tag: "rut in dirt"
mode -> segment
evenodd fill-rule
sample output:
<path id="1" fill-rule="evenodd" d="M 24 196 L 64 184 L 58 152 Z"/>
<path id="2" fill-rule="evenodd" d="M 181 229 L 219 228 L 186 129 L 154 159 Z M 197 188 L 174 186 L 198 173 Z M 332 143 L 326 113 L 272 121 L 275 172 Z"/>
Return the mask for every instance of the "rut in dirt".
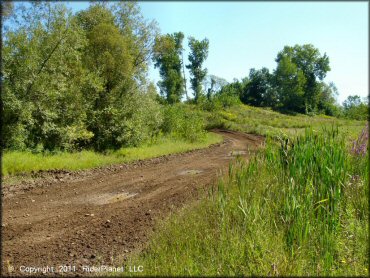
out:
<path id="1" fill-rule="evenodd" d="M 115 171 L 91 170 L 77 178 L 62 177 L 50 184 L 41 181 L 29 187 L 15 187 L 11 190 L 7 190 L 7 184 L 3 185 L 4 193 L 2 205 L 3 218 L 2 237 L 2 274 L 26 275 L 18 269 L 23 266 L 38 267 L 68 265 L 76 267 L 76 272 L 65 274 L 70 275 L 89 275 L 81 270 L 82 265 L 115 265 L 125 259 L 131 252 L 141 250 L 145 245 L 156 221 L 165 217 L 168 213 L 201 196 L 227 168 L 230 162 L 238 155 L 246 158 L 260 147 L 264 139 L 260 136 L 222 130 L 215 131 L 224 137 L 224 142 L 205 149 L 194 151 L 188 153 L 150 160 L 145 163 L 115 166 Z"/>

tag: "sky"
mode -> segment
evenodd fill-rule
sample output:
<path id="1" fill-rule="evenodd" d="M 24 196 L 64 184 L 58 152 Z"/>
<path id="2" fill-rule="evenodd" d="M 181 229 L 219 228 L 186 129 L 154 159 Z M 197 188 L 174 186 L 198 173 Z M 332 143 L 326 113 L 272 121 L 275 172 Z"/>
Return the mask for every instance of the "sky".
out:
<path id="1" fill-rule="evenodd" d="M 200 40 L 206 37 L 210 41 L 208 58 L 204 64 L 209 73 L 224 78 L 230 82 L 235 78 L 240 80 L 248 75 L 251 68 L 259 69 L 266 66 L 272 72 L 276 67 L 275 59 L 278 52 L 282 50 L 286 45 L 293 46 L 297 44 L 312 44 L 319 49 L 321 54 L 325 53 L 329 56 L 331 70 L 325 78 L 324 82 L 334 82 L 339 92 L 337 99 L 340 104 L 350 95 L 357 94 L 363 97 L 367 97 L 369 92 L 368 81 L 369 70 L 368 41 L 369 29 L 368 2 L 265 2 L 197 2 L 193 1 L 185 2 L 151 2 L 139 2 L 143 16 L 149 20 L 153 19 L 157 21 L 162 34 L 182 31 L 186 37 L 192 36 Z M 71 2 L 67 4 L 75 11 L 89 7 L 89 2 Z M 158 70 L 151 65 L 149 77 L 156 83 L 160 79 Z M 187 38 L 184 42 L 185 49 L 184 58 L 188 55 Z M 190 79 L 187 72 L 185 78 Z"/>

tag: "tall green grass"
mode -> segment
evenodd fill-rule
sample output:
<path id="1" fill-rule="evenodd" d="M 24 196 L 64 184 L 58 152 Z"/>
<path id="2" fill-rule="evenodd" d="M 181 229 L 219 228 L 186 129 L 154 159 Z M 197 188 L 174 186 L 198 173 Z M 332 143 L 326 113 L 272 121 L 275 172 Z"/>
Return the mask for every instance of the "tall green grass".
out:
<path id="1" fill-rule="evenodd" d="M 196 149 L 204 148 L 208 146 L 222 141 L 222 136 L 214 133 L 206 133 L 202 140 L 191 142 L 169 137 L 162 137 L 152 144 L 139 147 L 123 148 L 119 150 L 104 154 L 91 151 L 84 151 L 73 153 L 64 152 L 55 154 L 48 154 L 25 152 L 11 151 L 3 153 L 2 170 L 3 175 L 14 175 L 22 173 L 28 173 L 33 171 L 62 169 L 65 170 L 74 170 L 87 169 L 107 165 L 129 162 L 142 159 L 146 159 L 170 154 L 184 152 Z"/>
<path id="2" fill-rule="evenodd" d="M 268 140 L 265 149 L 247 163 L 241 157 L 229 167 L 228 175 L 223 177 L 204 200 L 186 208 L 160 224 L 144 252 L 130 259 L 128 264 L 139 264 L 144 266 L 144 275 L 307 275 L 368 275 L 368 195 L 369 191 L 368 180 L 369 163 L 367 157 L 352 156 L 349 151 L 345 138 L 335 128 L 316 132 L 308 128 L 304 134 L 289 140 Z"/>

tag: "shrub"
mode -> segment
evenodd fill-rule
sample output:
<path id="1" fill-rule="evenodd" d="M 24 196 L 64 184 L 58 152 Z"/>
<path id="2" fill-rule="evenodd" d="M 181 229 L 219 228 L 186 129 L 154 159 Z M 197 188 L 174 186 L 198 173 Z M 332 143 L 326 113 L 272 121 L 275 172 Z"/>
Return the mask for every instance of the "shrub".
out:
<path id="1" fill-rule="evenodd" d="M 193 111 L 186 108 L 184 104 L 175 104 L 177 105 L 166 106 L 164 109 L 164 120 L 162 126 L 163 132 L 167 133 L 177 138 L 192 142 L 203 139 L 205 134 L 205 125 L 204 120 L 202 116 L 199 111 Z"/>
<path id="2" fill-rule="evenodd" d="M 94 134 L 93 143 L 96 150 L 101 151 L 109 149 L 118 149 L 123 147 L 138 146 L 149 140 L 156 135 L 160 131 L 160 127 L 163 119 L 163 115 L 160 104 L 156 101 L 154 95 L 142 92 L 137 92 L 133 94 L 125 96 L 124 101 L 120 101 L 112 102 L 102 109 L 93 112 L 90 126 L 91 130 Z"/>

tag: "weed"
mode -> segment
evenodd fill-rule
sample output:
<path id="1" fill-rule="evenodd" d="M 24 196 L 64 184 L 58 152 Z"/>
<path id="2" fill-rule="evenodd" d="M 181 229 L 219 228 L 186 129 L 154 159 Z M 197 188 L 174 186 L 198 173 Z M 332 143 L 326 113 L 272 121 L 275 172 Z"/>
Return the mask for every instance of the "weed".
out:
<path id="1" fill-rule="evenodd" d="M 165 221 L 160 223 L 145 252 L 130 258 L 132 262 L 144 265 L 145 272 L 141 275 L 200 275 L 204 276 L 257 275 L 368 275 L 368 224 L 368 161 L 366 157 L 360 156 L 355 158 L 351 155 L 344 135 L 337 126 L 316 131 L 307 128 L 304 133 L 293 138 L 288 136 L 280 139 L 269 137 L 264 150 L 249 159 L 248 163 L 239 157 L 229 166 L 228 173 L 219 180 L 204 199 L 185 208 Z"/>

